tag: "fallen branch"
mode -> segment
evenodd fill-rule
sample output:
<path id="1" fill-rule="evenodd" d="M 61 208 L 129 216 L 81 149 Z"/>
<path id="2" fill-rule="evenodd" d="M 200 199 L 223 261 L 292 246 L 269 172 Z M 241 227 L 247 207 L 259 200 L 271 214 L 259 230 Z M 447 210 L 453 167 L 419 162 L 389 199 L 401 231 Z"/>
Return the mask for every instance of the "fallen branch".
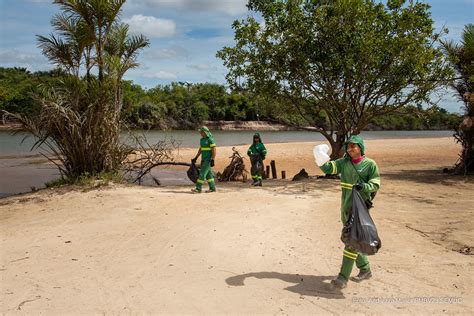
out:
<path id="1" fill-rule="evenodd" d="M 247 175 L 248 171 L 245 168 L 244 159 L 234 147 L 232 148 L 233 154 L 228 158 L 232 158 L 230 164 L 226 167 L 222 173 L 217 173 L 217 177 L 219 181 L 239 181 L 247 182 Z"/>
<path id="2" fill-rule="evenodd" d="M 144 135 L 138 136 L 131 133 L 130 134 L 135 149 L 123 164 L 123 169 L 133 183 L 141 183 L 142 178 L 151 172 L 153 168 L 164 165 L 170 165 L 191 166 L 191 163 L 175 162 L 173 152 L 179 147 L 177 142 L 173 139 L 164 139 L 154 144 L 150 144 Z M 152 176 L 155 183 L 159 185 L 160 181 Z"/>

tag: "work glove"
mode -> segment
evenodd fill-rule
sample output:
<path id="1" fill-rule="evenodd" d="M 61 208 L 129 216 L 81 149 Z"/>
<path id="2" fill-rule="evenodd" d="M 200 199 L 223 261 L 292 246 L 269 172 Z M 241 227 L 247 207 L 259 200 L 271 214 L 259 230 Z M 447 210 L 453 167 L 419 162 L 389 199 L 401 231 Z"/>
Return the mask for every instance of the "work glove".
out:
<path id="1" fill-rule="evenodd" d="M 358 191 L 362 191 L 364 188 L 364 183 L 360 183 L 360 182 L 356 184 L 355 183 L 354 188 Z"/>
<path id="2" fill-rule="evenodd" d="M 210 162 L 210 166 L 213 167 L 214 167 L 215 163 L 213 158 Z"/>
<path id="3" fill-rule="evenodd" d="M 313 152 L 313 154 L 315 158 L 316 164 L 320 167 L 330 160 L 330 158 L 328 154 L 329 152 L 329 148 L 327 144 L 322 144 L 314 147 Z"/>
<path id="4" fill-rule="evenodd" d="M 192 164 L 195 164 L 197 160 L 197 158 L 192 158 L 194 159 L 191 159 Z"/>

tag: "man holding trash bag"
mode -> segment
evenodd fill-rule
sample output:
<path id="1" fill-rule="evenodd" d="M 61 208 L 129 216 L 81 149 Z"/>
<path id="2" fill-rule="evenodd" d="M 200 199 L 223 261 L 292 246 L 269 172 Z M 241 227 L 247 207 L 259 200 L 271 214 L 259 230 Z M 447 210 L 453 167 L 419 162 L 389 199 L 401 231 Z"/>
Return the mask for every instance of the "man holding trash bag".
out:
<path id="1" fill-rule="evenodd" d="M 209 186 L 209 190 L 205 192 L 216 192 L 215 180 L 212 172 L 212 168 L 214 165 L 214 160 L 216 156 L 216 144 L 214 138 L 209 129 L 205 125 L 199 129 L 201 137 L 200 142 L 200 147 L 195 157 L 191 160 L 194 165 L 200 155 L 202 156 L 201 165 L 199 176 L 196 182 L 196 185 L 192 192 L 197 193 L 201 193 L 203 183 L 207 180 Z"/>
<path id="2" fill-rule="evenodd" d="M 315 146 L 314 151 L 316 162 L 323 172 L 327 174 L 341 174 L 341 180 L 342 195 L 341 202 L 341 219 L 343 224 L 346 224 L 350 218 L 352 206 L 352 189 L 354 188 L 358 191 L 365 201 L 370 203 L 374 194 L 380 187 L 380 178 L 378 168 L 375 162 L 371 159 L 365 157 L 365 148 L 363 140 L 360 136 L 356 135 L 350 138 L 344 145 L 345 156 L 332 162 L 328 156 L 329 147 L 325 144 Z M 346 287 L 355 261 L 357 266 L 360 270 L 358 275 L 350 279 L 356 282 L 358 282 L 368 279 L 372 276 L 367 256 L 352 249 L 346 246 L 343 252 L 343 259 L 341 269 L 337 278 L 330 283 L 335 287 L 341 289 Z"/>

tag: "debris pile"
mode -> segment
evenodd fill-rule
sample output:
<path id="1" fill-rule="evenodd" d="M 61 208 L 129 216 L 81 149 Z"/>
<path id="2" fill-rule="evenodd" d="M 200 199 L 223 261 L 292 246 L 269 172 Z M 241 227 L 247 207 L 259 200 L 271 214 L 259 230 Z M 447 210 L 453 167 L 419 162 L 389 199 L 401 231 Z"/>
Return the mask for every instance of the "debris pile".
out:
<path id="1" fill-rule="evenodd" d="M 232 149 L 233 153 L 231 157 L 230 164 L 226 167 L 222 173 L 218 172 L 216 176 L 219 181 L 240 181 L 247 182 L 247 176 L 248 172 L 245 168 L 244 159 L 237 150 L 233 147 Z"/>

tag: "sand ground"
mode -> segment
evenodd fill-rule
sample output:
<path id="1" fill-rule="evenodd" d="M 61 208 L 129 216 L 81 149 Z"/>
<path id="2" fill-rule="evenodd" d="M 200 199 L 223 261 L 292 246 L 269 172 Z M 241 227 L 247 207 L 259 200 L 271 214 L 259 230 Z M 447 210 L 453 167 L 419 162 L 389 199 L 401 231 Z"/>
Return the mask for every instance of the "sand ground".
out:
<path id="1" fill-rule="evenodd" d="M 367 142 L 367 154 L 378 162 L 382 176 L 382 188 L 376 199 L 372 213 L 384 245 L 379 253 L 370 258 L 374 277 L 362 284 L 352 282 L 342 291 L 330 290 L 329 281 L 338 273 L 343 247 L 339 240 L 341 224 L 339 218 L 340 189 L 337 180 L 311 179 L 305 182 L 282 180 L 268 180 L 263 188 L 252 188 L 243 183 L 218 184 L 218 193 L 194 195 L 184 186 L 158 188 L 122 185 L 86 190 L 75 188 L 50 189 L 0 200 L 0 312 L 8 314 L 22 313 L 33 314 L 137 314 L 141 313 L 188 314 L 342 314 L 349 313 L 394 314 L 473 313 L 473 272 L 474 260 L 468 249 L 473 246 L 474 178 L 445 176 L 440 169 L 454 165 L 460 148 L 449 138 L 433 139 L 377 140 Z M 269 159 L 276 159 L 278 170 L 286 170 L 289 177 L 304 167 L 311 175 L 320 174 L 313 161 L 311 150 L 316 143 L 268 144 Z M 227 163 L 232 148 L 219 148 L 218 171 Z M 190 159 L 195 149 L 181 149 L 179 160 Z"/>

